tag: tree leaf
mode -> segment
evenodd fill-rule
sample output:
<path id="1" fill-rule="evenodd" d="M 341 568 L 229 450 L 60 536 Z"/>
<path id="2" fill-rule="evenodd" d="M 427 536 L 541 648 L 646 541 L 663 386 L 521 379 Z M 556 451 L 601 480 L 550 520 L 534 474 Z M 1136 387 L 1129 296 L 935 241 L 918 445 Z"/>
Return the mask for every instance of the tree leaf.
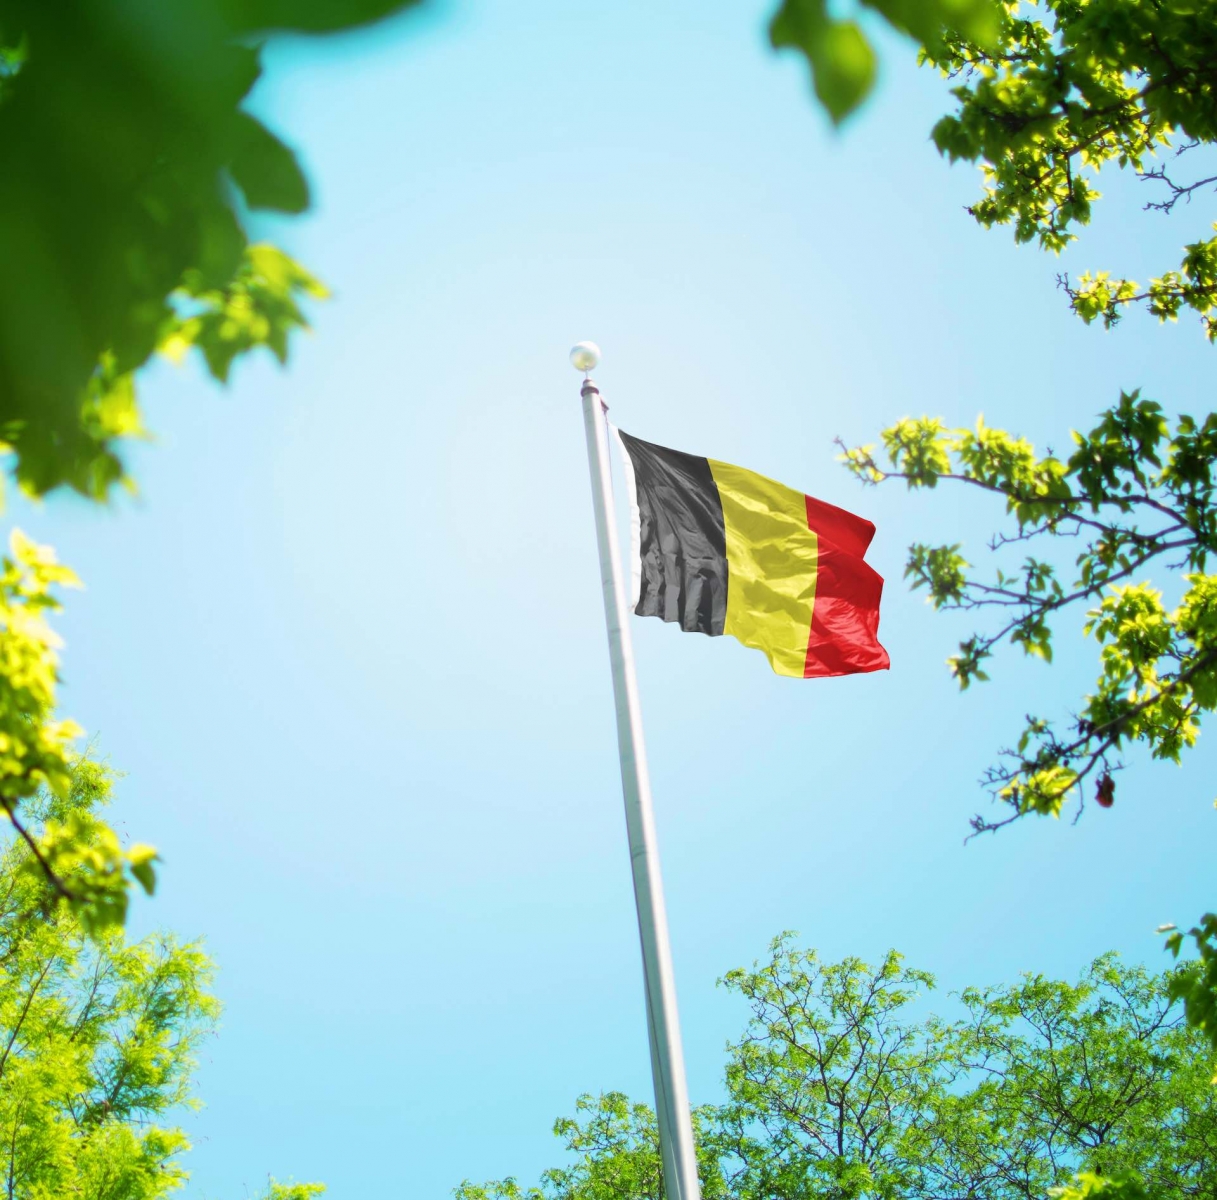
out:
<path id="1" fill-rule="evenodd" d="M 238 112 L 234 119 L 229 166 L 232 176 L 244 194 L 247 204 L 253 209 L 267 209 L 296 214 L 306 211 L 310 201 L 308 184 L 292 151 L 255 118 L 248 113 Z"/>

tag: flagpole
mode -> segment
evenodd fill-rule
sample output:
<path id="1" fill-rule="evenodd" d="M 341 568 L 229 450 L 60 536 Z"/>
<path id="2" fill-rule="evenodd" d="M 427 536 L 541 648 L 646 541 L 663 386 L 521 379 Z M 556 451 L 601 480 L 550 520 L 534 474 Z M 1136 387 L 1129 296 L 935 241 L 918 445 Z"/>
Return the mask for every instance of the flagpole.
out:
<path id="1" fill-rule="evenodd" d="M 639 701 L 618 542 L 614 532 L 611 475 L 605 406 L 595 383 L 585 374 L 600 361 L 598 348 L 582 342 L 571 352 L 571 362 L 586 375 L 581 390 L 616 710 L 621 776 L 642 956 L 648 1026 L 666 1200 L 701 1200 L 677 1011 L 677 1003 Z"/>

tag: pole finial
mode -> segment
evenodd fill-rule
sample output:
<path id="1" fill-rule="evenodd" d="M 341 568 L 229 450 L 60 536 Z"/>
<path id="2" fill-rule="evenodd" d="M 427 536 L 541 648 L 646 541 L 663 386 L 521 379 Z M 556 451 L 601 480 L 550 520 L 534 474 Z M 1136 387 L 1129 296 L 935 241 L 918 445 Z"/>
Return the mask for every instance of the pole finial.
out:
<path id="1" fill-rule="evenodd" d="M 580 341 L 570 351 L 570 361 L 575 368 L 586 375 L 599 364 L 601 357 L 600 348 L 593 341 Z"/>

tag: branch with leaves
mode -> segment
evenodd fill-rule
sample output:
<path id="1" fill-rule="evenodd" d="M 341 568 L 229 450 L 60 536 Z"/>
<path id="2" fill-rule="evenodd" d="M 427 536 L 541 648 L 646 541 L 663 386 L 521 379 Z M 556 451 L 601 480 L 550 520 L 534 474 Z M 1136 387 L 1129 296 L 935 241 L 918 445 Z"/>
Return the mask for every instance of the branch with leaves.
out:
<path id="1" fill-rule="evenodd" d="M 0 808 L 30 853 L 25 869 L 40 879 L 47 891 L 41 909 L 48 912 L 52 900 L 66 903 L 89 933 L 97 935 L 124 922 L 132 883 L 150 894 L 155 888 L 155 850 L 144 844 L 124 849 L 115 833 L 96 813 L 96 804 L 85 803 L 86 792 L 98 798 L 109 786 L 100 768 L 81 759 L 72 747 L 81 732 L 74 723 L 55 718 L 59 640 L 46 618 L 61 608 L 54 589 L 78 585 L 74 572 L 58 563 L 53 552 L 13 530 L 9 552 L 0 562 Z M 25 805 L 42 795 L 56 802 L 37 832 L 24 819 Z"/>
<path id="2" fill-rule="evenodd" d="M 967 210 L 982 226 L 1013 225 L 1016 242 L 1035 242 L 1058 254 L 1090 220 L 1098 173 L 1110 164 L 1171 191 L 1165 200 L 1146 207 L 1169 213 L 1178 201 L 1215 181 L 1207 178 L 1180 185 L 1150 160 L 1176 145 L 1179 152 L 1210 144 L 1217 138 L 1217 113 L 1211 99 L 1217 87 L 1217 28 L 1207 5 L 1127 3 L 1123 0 L 1094 0 L 1086 4 L 1052 0 L 1030 11 L 1015 0 L 1006 0 L 997 39 L 985 44 L 972 37 L 949 37 L 939 49 L 928 45 L 923 58 L 956 82 L 957 111 L 942 118 L 932 130 L 937 149 L 950 159 L 981 163 L 985 194 Z M 1085 273 L 1074 287 L 1062 276 L 1062 285 L 1075 312 L 1088 322 L 1100 318 L 1111 327 L 1128 305 L 1141 304 L 1161 320 L 1174 320 L 1186 306 L 1200 314 L 1210 340 L 1217 340 L 1217 237 L 1188 244 L 1179 269 L 1166 271 L 1146 287 L 1107 272 Z"/>
<path id="3" fill-rule="evenodd" d="M 1186 306 L 1200 315 L 1209 340 L 1217 343 L 1217 319 L 1211 315 L 1217 307 L 1217 237 L 1187 245 L 1180 269 L 1151 280 L 1146 289 L 1130 279 L 1113 279 L 1108 272 L 1084 273 L 1074 287 L 1066 274 L 1058 275 L 1058 284 L 1068 295 L 1073 311 L 1088 324 L 1099 318 L 1108 330 L 1117 324 L 1127 306 L 1143 303 L 1147 311 L 1161 321 L 1175 321 Z"/>
<path id="4" fill-rule="evenodd" d="M 1051 662 L 1055 622 L 1069 610 L 1083 616 L 1083 630 L 1100 645 L 1096 685 L 1063 730 L 1052 718 L 1031 715 L 1012 749 L 1003 751 L 983 781 L 1007 811 L 1002 819 L 975 818 L 975 831 L 992 830 L 1031 813 L 1059 815 L 1070 794 L 1082 797 L 1082 783 L 1093 777 L 1098 803 L 1110 805 L 1122 748 L 1141 743 L 1156 757 L 1176 762 L 1196 740 L 1203 716 L 1217 707 L 1217 576 L 1206 572 L 1210 554 L 1217 550 L 1217 475 L 1217 413 L 1199 421 L 1184 415 L 1171 427 L 1159 405 L 1134 393 L 1124 395 L 1089 433 L 1073 433 L 1074 453 L 1066 459 L 1038 455 L 1028 441 L 978 423 L 975 430 L 948 429 L 939 419 L 901 420 L 882 434 L 886 465 L 879 465 L 873 445 L 842 450 L 847 468 L 868 485 L 902 479 L 910 489 L 952 485 L 989 493 L 1002 500 L 1012 526 L 994 537 L 988 548 L 999 559 L 992 576 L 977 575 L 958 545 L 912 545 L 905 571 L 914 588 L 925 589 L 935 608 L 991 613 L 992 625 L 964 640 L 948 665 L 962 688 L 987 679 L 987 663 L 1002 644 Z M 1183 596 L 1170 610 L 1148 576 L 1153 568 L 1182 574 Z M 1028 554 L 1028 548 L 1070 544 L 1073 564 L 1066 569 L 1053 557 Z"/>

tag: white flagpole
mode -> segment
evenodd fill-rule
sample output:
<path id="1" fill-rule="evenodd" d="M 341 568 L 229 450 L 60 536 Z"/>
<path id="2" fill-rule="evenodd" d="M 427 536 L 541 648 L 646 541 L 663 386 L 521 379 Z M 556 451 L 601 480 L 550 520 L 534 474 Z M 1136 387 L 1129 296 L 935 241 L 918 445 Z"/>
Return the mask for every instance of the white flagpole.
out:
<path id="1" fill-rule="evenodd" d="M 586 377 L 581 390 L 615 700 L 624 803 L 643 962 L 648 1025 L 666 1200 L 701 1200 L 677 1011 L 676 996 L 638 694 L 618 543 L 614 530 L 610 459 L 604 405 L 595 382 Z M 599 350 L 590 343 L 580 343 L 571 353 L 571 362 L 585 373 L 599 363 Z"/>

